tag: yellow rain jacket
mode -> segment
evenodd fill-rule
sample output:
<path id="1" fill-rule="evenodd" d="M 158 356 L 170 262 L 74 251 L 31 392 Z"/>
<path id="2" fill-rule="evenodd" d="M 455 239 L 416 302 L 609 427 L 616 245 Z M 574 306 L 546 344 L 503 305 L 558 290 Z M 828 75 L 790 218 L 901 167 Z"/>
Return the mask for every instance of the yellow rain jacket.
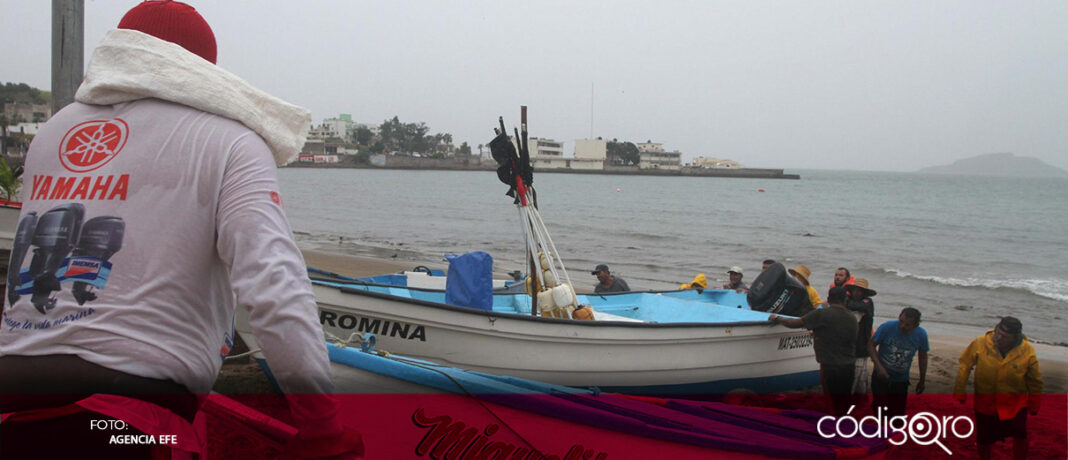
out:
<path id="1" fill-rule="evenodd" d="M 815 288 L 810 285 L 806 285 L 807 291 L 813 308 L 821 308 L 820 306 L 823 302 L 823 301 L 818 293 Z"/>
<path id="2" fill-rule="evenodd" d="M 1028 407 L 1032 410 L 1038 410 L 1043 386 L 1037 358 L 1033 347 L 1026 338 L 1003 358 L 997 349 L 993 337 L 993 331 L 988 331 L 985 335 L 974 339 L 960 357 L 958 373 L 954 393 L 961 398 L 965 393 L 968 377 L 973 367 L 975 368 L 974 390 L 975 394 L 975 410 L 986 415 L 996 415 L 1002 420 L 1012 419 L 1022 408 Z"/>
<path id="3" fill-rule="evenodd" d="M 685 283 L 680 285 L 680 289 L 687 289 L 694 288 L 695 284 L 702 289 L 707 289 L 708 284 L 705 273 L 698 273 L 690 283 Z"/>

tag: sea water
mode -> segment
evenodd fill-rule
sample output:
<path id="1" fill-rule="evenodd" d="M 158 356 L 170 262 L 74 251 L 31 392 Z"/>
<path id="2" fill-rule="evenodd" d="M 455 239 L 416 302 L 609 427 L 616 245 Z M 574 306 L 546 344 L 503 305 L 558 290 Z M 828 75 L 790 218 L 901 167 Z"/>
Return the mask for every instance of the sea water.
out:
<path id="1" fill-rule="evenodd" d="M 933 175 L 910 173 L 800 170 L 801 180 L 790 180 L 535 173 L 539 210 L 576 286 L 591 288 L 597 280 L 589 273 L 596 264 L 605 263 L 634 289 L 671 289 L 703 272 L 714 287 L 725 283 L 728 266 L 741 265 L 747 282 L 756 277 L 763 259 L 772 258 L 790 267 L 802 263 L 812 269 L 812 283 L 824 297 L 836 267 L 848 267 L 857 278 L 867 278 L 878 294 L 874 299 L 878 317 L 891 318 L 907 305 L 920 309 L 926 320 L 991 327 L 1005 314 L 1020 317 L 1030 338 L 1063 344 L 1068 307 L 1068 180 Z M 285 207 L 299 241 L 376 255 L 398 254 L 404 259 L 441 265 L 443 254 L 482 250 L 493 255 L 497 272 L 523 269 L 524 247 L 517 208 L 494 172 L 284 168 L 279 173 Z"/>

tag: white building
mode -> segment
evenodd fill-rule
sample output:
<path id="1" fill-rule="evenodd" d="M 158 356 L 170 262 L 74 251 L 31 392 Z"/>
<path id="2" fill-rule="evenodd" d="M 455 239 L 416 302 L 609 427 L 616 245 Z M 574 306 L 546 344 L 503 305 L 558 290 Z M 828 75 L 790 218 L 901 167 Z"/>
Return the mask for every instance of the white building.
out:
<path id="1" fill-rule="evenodd" d="M 600 139 L 576 139 L 575 144 L 574 157 L 577 159 L 590 159 L 597 160 L 602 162 L 602 167 L 607 154 L 607 141 Z"/>
<path id="2" fill-rule="evenodd" d="M 681 152 L 640 152 L 639 159 L 639 169 L 658 169 L 677 170 L 681 169 Z"/>
<path id="3" fill-rule="evenodd" d="M 8 134 L 17 134 L 36 135 L 39 129 L 44 124 L 42 123 L 24 122 L 6 126 Z"/>
<path id="4" fill-rule="evenodd" d="M 357 125 L 353 122 L 351 114 L 341 114 L 336 118 L 332 118 L 324 119 L 321 125 L 312 127 L 309 133 L 309 138 L 322 139 L 335 138 L 346 139 L 350 138 Z"/>
<path id="5" fill-rule="evenodd" d="M 722 159 L 699 156 L 694 158 L 692 164 L 697 167 L 706 168 L 731 169 L 736 169 L 741 167 L 739 163 L 735 161 L 727 159 Z"/>
<path id="6" fill-rule="evenodd" d="M 656 143 L 649 141 L 642 143 L 637 143 L 636 145 L 640 153 L 650 152 L 651 153 L 660 153 L 664 152 L 664 150 L 661 143 Z"/>
<path id="7" fill-rule="evenodd" d="M 562 158 L 563 156 L 563 143 L 552 139 L 547 139 L 532 137 L 528 139 L 528 146 L 531 156 L 544 156 Z"/>
<path id="8" fill-rule="evenodd" d="M 536 157 L 563 158 L 563 143 L 552 139 L 533 137 L 529 137 L 527 141 L 529 152 L 532 159 Z M 515 139 L 513 137 L 513 141 L 518 153 L 519 148 Z"/>

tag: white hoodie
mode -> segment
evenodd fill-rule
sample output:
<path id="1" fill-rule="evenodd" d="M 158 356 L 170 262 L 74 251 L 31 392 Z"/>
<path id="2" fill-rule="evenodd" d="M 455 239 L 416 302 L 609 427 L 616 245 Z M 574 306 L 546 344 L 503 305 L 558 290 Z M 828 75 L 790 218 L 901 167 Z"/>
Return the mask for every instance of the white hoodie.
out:
<path id="1" fill-rule="evenodd" d="M 132 30 L 112 30 L 94 55 L 77 101 L 56 114 L 39 132 L 27 153 L 21 223 L 38 222 L 24 260 L 8 269 L 24 271 L 19 299 L 5 308 L 0 333 L 0 355 L 72 354 L 109 368 L 144 377 L 173 380 L 200 394 L 210 392 L 233 334 L 234 307 L 250 309 L 250 324 L 279 382 L 288 393 L 324 393 L 332 390 L 324 338 L 303 259 L 293 240 L 280 197 L 275 166 L 294 157 L 307 129 L 307 112 L 274 99 L 176 45 Z M 48 274 L 33 266 L 35 257 L 43 262 L 49 250 L 68 258 L 55 273 L 60 290 L 48 290 Z M 52 250 L 58 233 L 79 240 L 71 252 Z M 97 298 L 74 297 L 79 279 Z M 75 220 L 79 203 L 84 209 L 80 227 Z M 31 283 L 37 283 L 38 301 L 34 303 Z M 46 213 L 65 204 L 68 212 L 58 211 Z"/>

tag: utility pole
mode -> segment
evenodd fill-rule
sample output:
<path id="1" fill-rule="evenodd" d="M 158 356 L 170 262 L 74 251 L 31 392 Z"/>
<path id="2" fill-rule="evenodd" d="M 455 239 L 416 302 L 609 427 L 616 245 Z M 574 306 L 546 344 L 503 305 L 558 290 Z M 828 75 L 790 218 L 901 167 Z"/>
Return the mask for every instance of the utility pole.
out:
<path id="1" fill-rule="evenodd" d="M 82 81 L 84 69 L 83 63 L 84 45 L 84 0 L 52 0 L 52 60 L 51 77 L 52 113 L 54 114 L 74 100 L 74 94 Z"/>
<path id="2" fill-rule="evenodd" d="M 590 111 L 590 134 L 589 139 L 593 139 L 594 121 L 594 82 L 591 82 L 591 88 Z"/>

